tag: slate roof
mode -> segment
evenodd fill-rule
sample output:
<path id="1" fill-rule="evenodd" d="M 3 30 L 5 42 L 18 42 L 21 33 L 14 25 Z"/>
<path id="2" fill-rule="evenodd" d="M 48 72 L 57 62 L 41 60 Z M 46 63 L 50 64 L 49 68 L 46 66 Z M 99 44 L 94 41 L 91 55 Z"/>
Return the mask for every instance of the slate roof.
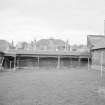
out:
<path id="1" fill-rule="evenodd" d="M 101 48 L 105 48 L 105 36 L 103 35 L 90 35 L 88 36 L 87 37 L 87 45 L 90 50 L 100 49 Z"/>
<path id="2" fill-rule="evenodd" d="M 81 56 L 79 55 L 84 56 L 90 56 L 90 53 L 88 52 L 80 52 L 66 51 L 37 51 L 39 50 L 34 51 L 28 50 L 30 51 L 26 50 L 9 50 L 4 52 L 6 56 L 17 56 L 15 55 L 28 56 L 32 57 L 35 56 Z"/>
<path id="3" fill-rule="evenodd" d="M 92 49 L 92 50 L 101 49 L 105 48 L 105 39 L 102 39 L 102 40 L 96 43 L 96 44 Z"/>

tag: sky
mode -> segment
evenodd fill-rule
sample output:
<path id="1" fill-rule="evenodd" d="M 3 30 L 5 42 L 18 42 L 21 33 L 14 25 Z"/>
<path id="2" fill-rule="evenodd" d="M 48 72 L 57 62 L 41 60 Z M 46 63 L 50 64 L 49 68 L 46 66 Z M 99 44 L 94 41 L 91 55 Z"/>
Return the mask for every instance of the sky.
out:
<path id="1" fill-rule="evenodd" d="M 103 35 L 104 33 L 104 29 L 105 9 L 105 0 L 0 0 L 0 39 L 4 39 L 9 41 L 10 42 L 14 39 L 15 43 L 19 41 L 25 41 L 29 42 L 34 39 L 39 40 L 43 38 L 59 38 L 65 41 L 68 40 L 71 45 L 74 44 L 86 44 L 87 36 L 88 35 Z"/>

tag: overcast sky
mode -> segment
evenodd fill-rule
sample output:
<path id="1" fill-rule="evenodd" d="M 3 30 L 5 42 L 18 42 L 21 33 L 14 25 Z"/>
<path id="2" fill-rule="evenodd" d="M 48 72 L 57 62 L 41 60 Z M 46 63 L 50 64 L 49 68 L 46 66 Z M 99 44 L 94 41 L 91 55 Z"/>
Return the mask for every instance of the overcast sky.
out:
<path id="1" fill-rule="evenodd" d="M 105 9 L 105 0 L 0 0 L 0 39 L 2 38 L 7 40 L 9 41 L 14 40 L 15 42 L 20 41 L 28 41 L 28 42 L 34 38 L 34 39 L 38 40 L 42 38 L 49 38 L 51 37 L 56 38 L 60 38 L 64 40 L 68 39 L 70 44 L 86 44 L 86 36 L 91 34 L 95 34 L 100 35 L 104 34 L 104 29 Z"/>

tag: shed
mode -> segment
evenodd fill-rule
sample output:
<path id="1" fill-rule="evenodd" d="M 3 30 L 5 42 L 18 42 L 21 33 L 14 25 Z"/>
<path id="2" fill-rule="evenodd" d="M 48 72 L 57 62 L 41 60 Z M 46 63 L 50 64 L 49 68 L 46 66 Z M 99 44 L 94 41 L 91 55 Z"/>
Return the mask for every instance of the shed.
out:
<path id="1" fill-rule="evenodd" d="M 105 36 L 103 35 L 104 36 L 100 35 L 96 36 L 97 35 L 93 36 L 95 35 L 91 36 L 93 35 L 87 37 L 89 38 L 87 39 L 88 43 L 87 43 L 89 48 L 90 48 L 91 55 L 92 59 L 92 68 L 99 70 L 101 69 L 101 65 L 103 67 L 105 67 Z"/>

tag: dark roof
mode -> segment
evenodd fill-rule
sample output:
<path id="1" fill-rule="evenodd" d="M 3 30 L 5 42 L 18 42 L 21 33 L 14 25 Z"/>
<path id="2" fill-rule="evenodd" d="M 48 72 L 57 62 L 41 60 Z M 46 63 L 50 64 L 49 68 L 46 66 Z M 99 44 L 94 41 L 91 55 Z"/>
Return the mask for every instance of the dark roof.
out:
<path id="1" fill-rule="evenodd" d="M 94 49 L 98 49 L 103 48 L 105 47 L 105 36 L 103 35 L 88 35 L 87 38 L 87 44 L 88 48 L 92 49 L 90 50 Z"/>
<path id="2" fill-rule="evenodd" d="M 96 44 L 92 49 L 92 50 L 101 49 L 105 48 L 105 38 L 100 41 L 96 43 Z"/>

